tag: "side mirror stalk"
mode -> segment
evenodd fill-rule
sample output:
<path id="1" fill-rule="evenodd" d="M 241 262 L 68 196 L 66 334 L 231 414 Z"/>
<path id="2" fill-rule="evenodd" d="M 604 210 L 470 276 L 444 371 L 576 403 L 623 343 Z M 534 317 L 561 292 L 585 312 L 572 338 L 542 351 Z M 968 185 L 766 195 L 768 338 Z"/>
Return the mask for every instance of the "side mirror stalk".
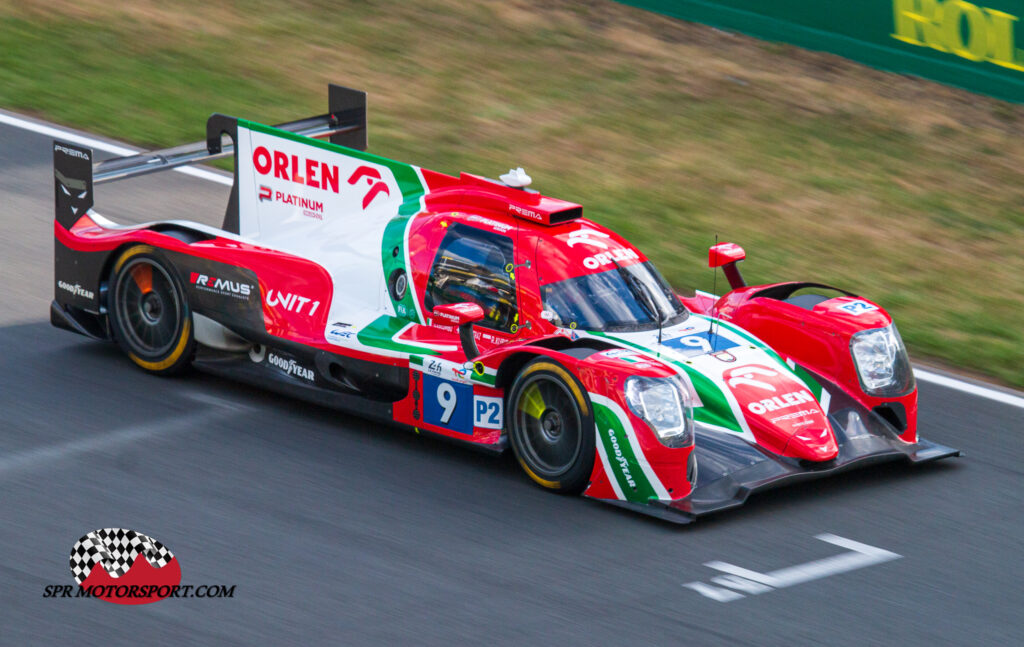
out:
<path id="1" fill-rule="evenodd" d="M 464 352 L 468 360 L 472 360 L 480 354 L 473 335 L 473 325 L 484 319 L 484 311 L 480 305 L 468 302 L 448 304 L 435 307 L 432 312 L 431 325 L 436 329 L 453 334 L 457 332 Z"/>
<path id="2" fill-rule="evenodd" d="M 738 245 L 728 242 L 712 245 L 709 250 L 709 267 L 714 268 L 721 267 L 732 290 L 747 286 L 736 264 L 745 259 L 745 251 Z"/>

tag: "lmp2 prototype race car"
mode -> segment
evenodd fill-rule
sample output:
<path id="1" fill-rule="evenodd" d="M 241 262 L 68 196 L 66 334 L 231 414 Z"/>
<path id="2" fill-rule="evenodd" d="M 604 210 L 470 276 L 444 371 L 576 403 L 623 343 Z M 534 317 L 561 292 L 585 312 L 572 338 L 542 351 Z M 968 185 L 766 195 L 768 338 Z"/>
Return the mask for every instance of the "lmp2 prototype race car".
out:
<path id="1" fill-rule="evenodd" d="M 799 281 L 747 287 L 737 268 L 745 252 L 732 243 L 715 244 L 708 255 L 711 267 L 722 267 L 732 289 L 720 298 L 707 293 L 677 296 L 640 249 L 584 216 L 582 206 L 531 191 L 522 168 L 494 180 L 464 173 L 455 177 L 366 153 L 366 94 L 331 84 L 328 114 L 272 127 L 218 114 L 209 117 L 204 143 L 94 163 L 90 149 L 54 141 L 56 296 L 51 308 L 52 324 L 93 338 L 116 341 L 134 363 L 152 374 L 176 374 L 190 365 L 361 415 L 501 452 L 509 446 L 526 474 L 545 489 L 585 496 L 680 522 L 741 504 L 754 491 L 886 460 L 928 461 L 958 455 L 959 451 L 918 438 L 916 385 L 906 351 L 890 315 L 867 299 L 824 285 Z M 179 219 L 119 227 L 92 209 L 94 184 L 230 155 L 234 157 L 234 182 L 221 229 Z"/>

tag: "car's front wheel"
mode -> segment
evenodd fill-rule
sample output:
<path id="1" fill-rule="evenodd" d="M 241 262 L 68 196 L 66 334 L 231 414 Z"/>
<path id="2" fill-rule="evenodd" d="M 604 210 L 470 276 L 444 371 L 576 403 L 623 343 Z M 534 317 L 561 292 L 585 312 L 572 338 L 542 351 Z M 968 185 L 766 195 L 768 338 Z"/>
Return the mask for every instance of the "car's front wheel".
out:
<path id="1" fill-rule="evenodd" d="M 560 493 L 579 493 L 587 486 L 593 469 L 595 449 L 595 437 L 592 407 L 585 390 L 579 380 L 560 364 L 542 356 L 526 364 L 516 378 L 510 390 L 506 408 L 509 439 L 516 458 L 526 473 L 541 486 Z"/>
<path id="2" fill-rule="evenodd" d="M 162 260 L 154 248 L 143 244 L 128 249 L 119 257 L 113 269 L 109 292 L 110 298 L 108 310 L 113 335 L 118 343 L 134 363 L 151 373 L 165 375 L 179 373 L 188 366 L 192 358 L 194 343 L 191 315 L 183 291 L 166 262 Z"/>

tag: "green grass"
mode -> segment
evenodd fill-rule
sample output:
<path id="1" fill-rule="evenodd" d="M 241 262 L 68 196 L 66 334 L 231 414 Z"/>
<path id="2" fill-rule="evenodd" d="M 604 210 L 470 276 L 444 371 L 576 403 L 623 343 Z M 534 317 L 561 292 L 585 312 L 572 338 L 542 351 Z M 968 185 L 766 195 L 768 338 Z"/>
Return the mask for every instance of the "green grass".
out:
<path id="1" fill-rule="evenodd" d="M 371 151 L 452 174 L 464 170 L 492 176 L 522 164 L 546 194 L 581 202 L 590 217 L 620 231 L 648 253 L 677 287 L 711 290 L 712 275 L 703 262 L 716 235 L 748 249 L 744 273 L 751 282 L 803 279 L 834 283 L 880 302 L 892 311 L 915 358 L 930 359 L 1024 387 L 1024 137 L 1020 133 L 1022 108 L 927 82 L 875 71 L 830 56 L 762 43 L 607 2 L 478 1 L 370 2 L 181 2 L 56 0 L 34 9 L 0 0 L 0 105 L 151 147 L 201 140 L 206 117 L 215 110 L 273 124 L 326 109 L 326 82 L 334 81 L 369 91 Z"/>

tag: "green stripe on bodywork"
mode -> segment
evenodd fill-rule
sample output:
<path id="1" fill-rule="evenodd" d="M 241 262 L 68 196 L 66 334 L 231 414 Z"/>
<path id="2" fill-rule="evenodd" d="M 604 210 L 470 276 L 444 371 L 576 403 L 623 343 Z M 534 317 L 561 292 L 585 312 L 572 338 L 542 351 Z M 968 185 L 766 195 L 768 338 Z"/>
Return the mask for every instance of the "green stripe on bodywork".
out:
<path id="1" fill-rule="evenodd" d="M 622 422 L 613 410 L 601 404 L 593 403 L 594 414 L 598 437 L 603 446 L 610 465 L 610 478 L 615 478 L 625 498 L 630 501 L 644 503 L 652 499 L 658 499 L 656 492 L 646 477 L 634 454 Z"/>
<path id="2" fill-rule="evenodd" d="M 478 375 L 475 371 L 471 371 L 471 380 L 489 386 L 495 386 L 496 382 L 496 375 L 490 374 Z"/>
<path id="3" fill-rule="evenodd" d="M 794 366 L 791 370 L 807 387 L 813 394 L 816 400 L 820 401 L 823 388 L 821 384 L 815 379 L 813 375 L 799 365 L 794 363 Z"/>
<path id="4" fill-rule="evenodd" d="M 397 342 L 392 338 L 405 327 L 409 325 L 408 321 L 390 316 L 382 315 L 357 333 L 357 340 L 363 345 L 397 352 L 424 355 L 439 355 L 438 351 L 418 345 Z"/>
<path id="5" fill-rule="evenodd" d="M 412 269 L 406 265 L 406 230 L 414 215 L 399 215 L 388 222 L 383 233 L 381 254 L 382 264 L 385 280 L 389 281 L 391 274 L 398 269 L 402 269 L 406 272 L 407 286 L 404 297 L 399 300 L 394 299 L 389 289 L 388 294 L 397 316 L 413 322 L 426 323 L 420 320 L 415 300 L 415 291 L 412 281 Z"/>
<path id="6" fill-rule="evenodd" d="M 709 378 L 699 371 L 677 360 L 647 348 L 642 345 L 601 332 L 596 331 L 591 334 L 609 339 L 638 350 L 661 361 L 681 369 L 686 372 L 705 406 L 694 408 L 694 417 L 696 421 L 719 426 L 739 432 L 742 430 L 732 411 L 730 406 L 720 388 Z"/>

